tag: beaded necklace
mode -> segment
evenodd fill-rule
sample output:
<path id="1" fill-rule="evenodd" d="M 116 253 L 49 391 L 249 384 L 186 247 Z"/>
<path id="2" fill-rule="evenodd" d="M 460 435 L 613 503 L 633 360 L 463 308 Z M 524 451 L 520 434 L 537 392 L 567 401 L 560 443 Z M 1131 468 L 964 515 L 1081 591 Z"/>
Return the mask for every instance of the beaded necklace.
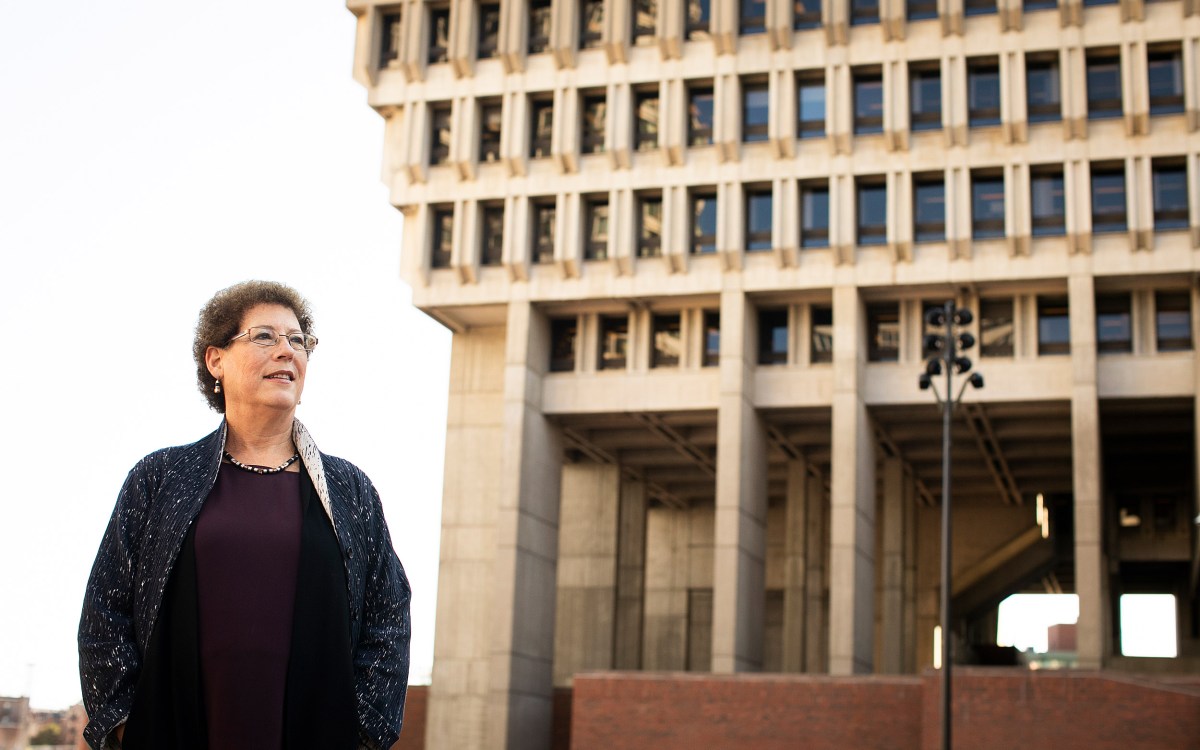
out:
<path id="1" fill-rule="evenodd" d="M 227 450 L 224 454 L 225 458 L 233 465 L 245 471 L 260 474 L 272 474 L 281 472 L 287 468 L 293 463 L 298 460 L 300 456 L 298 452 L 296 453 L 281 465 L 275 468 L 253 465 L 244 464 L 235 459 Z"/>

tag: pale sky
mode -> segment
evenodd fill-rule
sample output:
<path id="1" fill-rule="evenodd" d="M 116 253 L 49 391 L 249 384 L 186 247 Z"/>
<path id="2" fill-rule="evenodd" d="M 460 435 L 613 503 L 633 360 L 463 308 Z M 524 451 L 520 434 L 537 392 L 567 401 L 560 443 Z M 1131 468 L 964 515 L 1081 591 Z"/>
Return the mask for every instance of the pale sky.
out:
<path id="1" fill-rule="evenodd" d="M 65 3 L 4 3 L 0 5 L 0 317 L 5 347 L 0 387 L 5 403 L 0 449 L 8 464 L 0 505 L 0 695 L 30 694 L 35 707 L 62 708 L 80 699 L 75 638 L 85 580 L 119 487 L 132 464 L 152 449 L 198 440 L 220 423 L 195 388 L 190 346 L 197 311 L 214 291 L 246 278 L 270 278 L 292 284 L 310 299 L 321 344 L 312 359 L 299 415 L 323 450 L 355 462 L 371 476 L 382 495 L 394 542 L 413 584 L 413 681 L 427 681 L 431 665 L 449 351 L 449 332 L 410 306 L 410 291 L 398 278 L 401 220 L 380 180 L 383 127 L 351 73 L 354 20 L 342 2 L 216 1 L 186 4 L 131 0 Z"/>

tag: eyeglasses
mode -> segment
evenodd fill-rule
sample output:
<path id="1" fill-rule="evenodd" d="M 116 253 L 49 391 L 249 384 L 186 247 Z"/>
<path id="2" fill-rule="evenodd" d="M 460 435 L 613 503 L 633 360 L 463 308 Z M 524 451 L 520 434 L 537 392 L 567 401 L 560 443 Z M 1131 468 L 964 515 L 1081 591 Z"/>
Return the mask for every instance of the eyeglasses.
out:
<path id="1" fill-rule="evenodd" d="M 319 341 L 316 337 L 306 333 L 296 332 L 284 334 L 278 334 L 273 328 L 264 326 L 255 326 L 233 337 L 227 342 L 227 346 L 240 338 L 245 337 L 253 344 L 263 347 L 272 347 L 276 345 L 279 339 L 283 338 L 294 352 L 310 355 Z"/>

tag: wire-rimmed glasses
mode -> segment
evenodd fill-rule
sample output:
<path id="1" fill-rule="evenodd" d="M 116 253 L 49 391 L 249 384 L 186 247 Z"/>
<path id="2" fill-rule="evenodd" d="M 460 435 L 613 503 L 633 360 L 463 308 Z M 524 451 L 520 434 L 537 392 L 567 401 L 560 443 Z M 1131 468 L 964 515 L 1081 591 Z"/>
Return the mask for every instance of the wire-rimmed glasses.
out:
<path id="1" fill-rule="evenodd" d="M 249 342 L 262 347 L 270 347 L 275 346 L 280 338 L 284 339 L 294 352 L 310 355 L 318 342 L 317 338 L 311 334 L 300 332 L 295 332 L 280 334 L 268 326 L 254 326 L 231 338 L 226 344 L 231 344 L 239 338 L 246 337 Z"/>

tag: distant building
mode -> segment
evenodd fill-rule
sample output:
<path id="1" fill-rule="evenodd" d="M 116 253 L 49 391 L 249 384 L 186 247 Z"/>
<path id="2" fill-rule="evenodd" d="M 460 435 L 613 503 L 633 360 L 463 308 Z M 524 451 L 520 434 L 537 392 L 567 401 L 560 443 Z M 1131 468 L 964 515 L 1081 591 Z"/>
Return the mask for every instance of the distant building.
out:
<path id="1" fill-rule="evenodd" d="M 1049 652 L 1075 652 L 1077 648 L 1076 641 L 1077 626 L 1074 622 L 1069 624 L 1058 624 L 1050 626 L 1047 630 Z"/>
<path id="2" fill-rule="evenodd" d="M 925 367 L 926 312 L 950 300 L 973 311 L 971 358 L 987 387 L 967 392 L 953 430 L 954 583 L 951 643 L 964 661 L 994 645 L 998 602 L 1018 591 L 1078 594 L 1077 663 L 1087 669 L 1140 669 L 1119 653 L 1121 593 L 1167 591 L 1177 596 L 1179 658 L 1159 668 L 1194 672 L 1200 664 L 1196 459 L 1200 245 L 1200 3 L 1190 0 L 347 0 L 358 19 L 355 75 L 385 121 L 383 179 L 404 219 L 401 271 L 417 307 L 453 330 L 434 663 L 426 738 L 430 750 L 550 747 L 556 694 L 584 670 L 914 674 L 930 666 L 940 591 L 941 413 L 917 382 Z"/>
<path id="3" fill-rule="evenodd" d="M 0 696 L 0 750 L 26 750 L 29 736 L 30 722 L 29 698 L 25 697 L 6 697 Z"/>

